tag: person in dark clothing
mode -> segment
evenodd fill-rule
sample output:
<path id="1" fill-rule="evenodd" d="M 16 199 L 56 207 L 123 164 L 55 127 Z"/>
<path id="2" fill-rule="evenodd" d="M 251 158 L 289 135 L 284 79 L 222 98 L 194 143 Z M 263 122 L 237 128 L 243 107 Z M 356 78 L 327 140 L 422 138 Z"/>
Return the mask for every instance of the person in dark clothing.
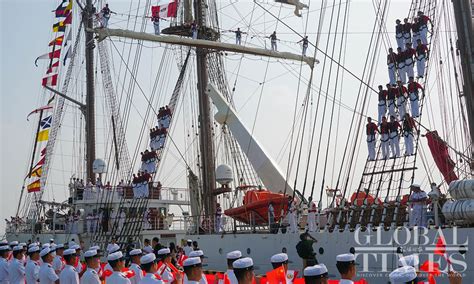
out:
<path id="1" fill-rule="evenodd" d="M 159 239 L 158 237 L 154 237 L 152 240 L 152 245 L 155 256 L 158 256 L 158 251 L 163 248 L 165 248 L 159 243 Z"/>
<path id="2" fill-rule="evenodd" d="M 317 242 L 318 241 L 307 232 L 306 232 L 300 235 L 300 241 L 297 243 L 296 248 L 298 254 L 303 260 L 303 268 L 304 268 L 318 264 L 318 262 L 316 258 L 316 254 L 313 249 L 313 244 Z"/>
<path id="3" fill-rule="evenodd" d="M 193 250 L 199 250 L 198 243 L 197 241 L 193 241 L 192 244 Z"/>
<path id="4" fill-rule="evenodd" d="M 127 243 L 126 250 L 126 266 L 128 267 L 130 265 L 131 259 L 130 253 L 135 247 L 135 245 L 133 241 L 133 238 L 129 238 Z"/>

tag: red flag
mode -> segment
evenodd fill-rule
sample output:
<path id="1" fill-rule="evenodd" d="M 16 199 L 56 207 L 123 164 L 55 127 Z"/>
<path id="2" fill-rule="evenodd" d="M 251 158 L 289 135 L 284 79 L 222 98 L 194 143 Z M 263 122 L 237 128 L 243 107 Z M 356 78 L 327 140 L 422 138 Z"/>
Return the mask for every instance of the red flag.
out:
<path id="1" fill-rule="evenodd" d="M 64 35 L 62 35 L 52 40 L 49 44 L 49 46 L 58 45 L 60 45 L 58 46 L 62 45 L 64 39 Z"/>
<path id="2" fill-rule="evenodd" d="M 72 12 L 69 12 L 66 17 L 64 21 L 62 22 L 65 24 L 71 24 L 72 22 Z"/>
<path id="3" fill-rule="evenodd" d="M 130 269 L 125 267 L 126 268 L 123 268 L 121 272 L 122 272 L 123 275 L 127 278 L 131 278 L 135 276 L 135 271 L 131 270 Z"/>
<path id="4" fill-rule="evenodd" d="M 271 271 L 266 273 L 266 278 L 267 276 L 268 283 L 272 284 L 279 283 L 286 283 L 285 271 L 284 270 L 283 266 L 279 266 L 281 267 L 276 268 Z"/>
<path id="5" fill-rule="evenodd" d="M 38 179 L 27 186 L 27 190 L 29 193 L 32 192 L 36 192 L 40 191 L 41 188 L 40 184 L 40 180 Z"/>
<path id="6" fill-rule="evenodd" d="M 41 156 L 44 156 L 46 153 L 46 147 L 42 149 L 40 153 L 41 153 Z"/>
<path id="7" fill-rule="evenodd" d="M 43 78 L 42 81 L 42 86 L 56 86 L 57 84 L 57 80 L 58 74 L 56 74 L 51 76 Z"/>
<path id="8" fill-rule="evenodd" d="M 33 168 L 35 168 L 41 165 L 44 165 L 45 160 L 45 156 L 42 156 L 42 157 Z"/>
<path id="9" fill-rule="evenodd" d="M 427 260 L 420 266 L 420 271 L 423 271 L 427 273 L 428 279 L 429 284 L 434 284 L 436 283 L 435 276 L 437 276 L 441 275 L 441 272 L 439 268 L 439 264 L 434 262 L 431 262 Z"/>
<path id="10" fill-rule="evenodd" d="M 112 275 L 113 273 L 113 272 L 107 269 L 107 271 L 106 269 L 103 273 L 103 276 L 106 278 Z"/>
<path id="11" fill-rule="evenodd" d="M 37 65 L 38 67 L 37 62 L 40 59 L 47 59 L 60 58 L 61 50 L 62 49 L 58 49 L 51 52 L 40 56 L 36 58 L 35 63 L 36 67 Z"/>
<path id="12" fill-rule="evenodd" d="M 205 276 L 208 284 L 209 283 L 215 283 L 216 277 L 216 275 L 210 274 L 205 274 Z"/>
<path id="13" fill-rule="evenodd" d="M 158 11 L 159 18 L 163 18 L 176 17 L 177 15 L 177 2 L 170 2 L 170 3 L 159 6 L 151 6 L 152 16 L 155 16 Z"/>
<path id="14" fill-rule="evenodd" d="M 297 278 L 295 279 L 294 279 L 293 283 L 296 284 L 305 284 L 305 282 L 304 278 Z"/>
<path id="15" fill-rule="evenodd" d="M 444 256 L 446 252 L 446 244 L 444 238 L 441 236 L 439 236 L 436 245 L 436 249 L 435 247 L 434 253 L 440 255 Z"/>

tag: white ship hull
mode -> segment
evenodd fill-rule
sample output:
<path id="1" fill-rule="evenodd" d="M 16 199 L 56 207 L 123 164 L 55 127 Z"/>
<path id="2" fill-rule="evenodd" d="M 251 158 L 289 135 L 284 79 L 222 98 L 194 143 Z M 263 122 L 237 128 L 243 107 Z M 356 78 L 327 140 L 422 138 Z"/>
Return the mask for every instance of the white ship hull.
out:
<path id="1" fill-rule="evenodd" d="M 419 252 L 420 264 L 427 260 L 439 262 L 441 270 L 448 271 L 448 265 L 444 257 L 433 253 L 440 231 L 433 229 L 426 231 L 409 231 L 407 227 L 396 230 L 381 231 L 351 232 L 347 230 L 340 232 L 319 232 L 310 234 L 319 241 L 313 245 L 319 262 L 324 263 L 332 274 L 338 275 L 335 263 L 336 254 L 349 253 L 353 247 L 357 256 L 359 278 L 364 278 L 371 283 L 388 283 L 388 274 L 398 266 L 397 262 L 399 258 L 397 251 L 400 247 L 405 255 Z M 286 250 L 292 263 L 289 268 L 301 271 L 302 267 L 302 261 L 298 256 L 295 247 L 299 240 L 299 234 L 234 234 L 228 233 L 223 235 L 208 235 L 192 236 L 193 240 L 197 240 L 200 248 L 204 250 L 207 257 L 207 269 L 211 270 L 224 271 L 226 267 L 225 256 L 227 252 L 238 249 L 245 255 L 253 258 L 257 274 L 262 274 L 271 269 L 270 259 L 272 255 Z M 442 230 L 446 243 L 447 256 L 451 259 L 453 269 L 463 273 L 463 283 L 474 283 L 474 255 L 469 249 L 469 242 L 474 234 L 474 228 L 447 228 Z M 437 283 L 449 283 L 445 273 L 437 278 Z"/>

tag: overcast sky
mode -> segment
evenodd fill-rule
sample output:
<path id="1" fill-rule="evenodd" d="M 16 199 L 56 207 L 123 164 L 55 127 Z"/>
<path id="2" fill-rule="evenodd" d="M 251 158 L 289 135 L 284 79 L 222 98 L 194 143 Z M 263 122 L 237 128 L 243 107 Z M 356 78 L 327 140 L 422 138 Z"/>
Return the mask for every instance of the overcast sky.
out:
<path id="1" fill-rule="evenodd" d="M 35 68 L 34 58 L 49 51 L 48 44 L 52 37 L 51 26 L 55 21 L 52 12 L 58 4 L 55 0 L 26 1 L 22 0 L 1 0 L 1 7 L 1 125 L 2 131 L 1 148 L 1 203 L 0 216 L 1 220 L 15 214 L 21 189 L 30 159 L 35 119 L 26 120 L 26 115 L 43 101 L 40 81 L 44 73 L 44 65 Z M 230 54 L 226 57 L 227 75 L 231 84 L 235 82 L 238 65 L 242 63 L 236 84 L 236 93 L 234 97 L 239 114 L 244 122 L 260 141 L 284 171 L 287 164 L 287 155 L 281 154 L 289 134 L 298 86 L 298 80 L 294 75 L 299 73 L 300 65 L 293 63 L 278 64 L 271 61 L 268 66 L 265 59 L 248 57 L 241 61 L 239 56 Z M 253 4 L 249 1 L 219 1 L 218 5 L 221 25 L 224 31 L 240 27 L 249 33 L 249 45 L 264 47 L 270 43 L 264 37 L 276 29 L 280 37 L 279 49 L 299 53 L 301 47 L 296 43 L 299 38 L 259 8 L 252 14 Z M 372 1 L 361 0 L 351 2 L 344 65 L 358 76 L 362 73 L 375 15 Z M 52 180 L 53 188 L 46 196 L 59 201 L 65 196 L 68 179 L 74 172 L 74 160 L 67 155 L 71 137 L 67 135 L 56 147 L 64 156 L 55 160 L 52 171 L 55 176 Z M 339 108 L 336 127 L 338 135 L 347 135 L 348 127 L 347 123 L 351 117 L 359 82 L 346 73 L 339 78 L 345 82 L 342 88 L 337 90 L 337 95 L 349 109 Z M 162 47 L 146 42 L 137 80 L 145 94 L 150 94 L 153 86 L 152 76 L 156 74 L 163 51 Z M 320 1 L 311 1 L 309 20 L 306 24 L 306 17 L 300 18 L 292 16 L 292 9 L 266 6 L 274 13 L 284 17 L 284 21 L 301 33 L 307 30 L 311 41 L 315 41 Z M 131 153 L 135 148 L 142 117 L 146 104 L 145 97 L 138 93 L 135 97 L 127 137 Z M 125 28 L 128 15 L 135 14 L 136 6 L 130 9 L 128 1 L 110 0 L 111 9 L 119 13 L 111 19 L 111 28 Z M 404 17 L 409 9 L 410 1 L 392 1 L 387 22 L 389 40 L 394 43 L 394 19 Z M 180 164 L 181 170 L 163 169 L 164 180 L 170 183 L 183 175 L 185 166 L 180 160 L 178 150 L 171 150 L 169 165 Z M 119 52 L 113 48 L 114 44 L 120 49 L 124 46 L 120 41 L 108 42 L 113 64 L 113 78 L 120 78 L 116 69 L 121 63 Z M 381 51 L 376 69 L 374 88 L 381 82 L 386 82 L 385 52 Z M 168 85 L 162 87 L 170 94 L 178 71 L 174 62 L 167 67 L 169 79 Z M 330 144 L 336 157 L 345 142 L 345 136 L 341 136 Z M 186 131 L 176 129 L 174 138 L 180 146 L 186 144 Z M 366 115 L 376 116 L 376 96 L 371 92 L 371 106 Z M 321 64 L 315 67 L 315 85 L 320 79 Z M 307 66 L 302 66 L 301 73 L 304 78 L 309 78 L 310 70 Z M 69 133 L 76 124 L 72 122 L 65 122 L 65 133 Z M 184 102 L 180 114 L 184 117 L 191 102 Z M 223 34 L 223 41 L 233 42 L 233 35 L 227 32 Z M 300 98 L 305 94 L 307 86 L 303 84 L 299 88 Z M 103 144 L 98 149 L 98 156 L 106 156 Z M 433 100 L 431 108 L 438 110 L 438 100 Z M 242 18 L 252 22 L 252 27 L 246 27 Z M 98 135 L 98 143 L 104 143 L 106 137 Z M 152 32 L 153 26 L 148 21 L 146 31 Z M 260 83 L 265 79 L 266 83 L 262 93 Z M 4 222 L 0 220 L 0 232 L 4 231 Z M 366 155 L 364 142 L 361 159 Z M 319 53 L 317 57 L 322 63 L 324 57 Z M 329 21 L 330 13 L 326 13 L 325 21 Z M 325 43 L 324 28 L 321 43 Z M 83 79 L 75 77 L 76 83 Z M 180 126 L 186 125 L 183 118 Z M 261 94 L 261 105 L 257 104 Z M 311 47 L 308 54 L 315 52 Z M 336 65 L 332 71 L 335 77 Z M 294 74 L 289 75 L 289 70 L 293 70 Z M 331 161 L 327 167 L 333 168 Z M 165 103 L 169 97 L 163 97 Z M 69 111 L 76 111 L 70 106 Z M 335 93 L 332 88 L 329 93 Z"/>

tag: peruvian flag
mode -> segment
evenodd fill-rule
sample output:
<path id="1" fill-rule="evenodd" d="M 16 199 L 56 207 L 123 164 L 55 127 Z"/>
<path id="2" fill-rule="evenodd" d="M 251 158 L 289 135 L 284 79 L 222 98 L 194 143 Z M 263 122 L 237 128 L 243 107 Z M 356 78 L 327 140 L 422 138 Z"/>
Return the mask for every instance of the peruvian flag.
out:
<path id="1" fill-rule="evenodd" d="M 159 6 L 152 6 L 151 8 L 152 16 L 156 16 L 157 11 L 160 18 L 173 18 L 177 17 L 177 0 L 173 0 L 170 2 L 166 3 L 162 3 L 161 2 Z"/>
<path id="2" fill-rule="evenodd" d="M 42 86 L 56 86 L 57 84 L 58 73 L 53 75 L 48 77 L 43 78 L 42 81 Z"/>

